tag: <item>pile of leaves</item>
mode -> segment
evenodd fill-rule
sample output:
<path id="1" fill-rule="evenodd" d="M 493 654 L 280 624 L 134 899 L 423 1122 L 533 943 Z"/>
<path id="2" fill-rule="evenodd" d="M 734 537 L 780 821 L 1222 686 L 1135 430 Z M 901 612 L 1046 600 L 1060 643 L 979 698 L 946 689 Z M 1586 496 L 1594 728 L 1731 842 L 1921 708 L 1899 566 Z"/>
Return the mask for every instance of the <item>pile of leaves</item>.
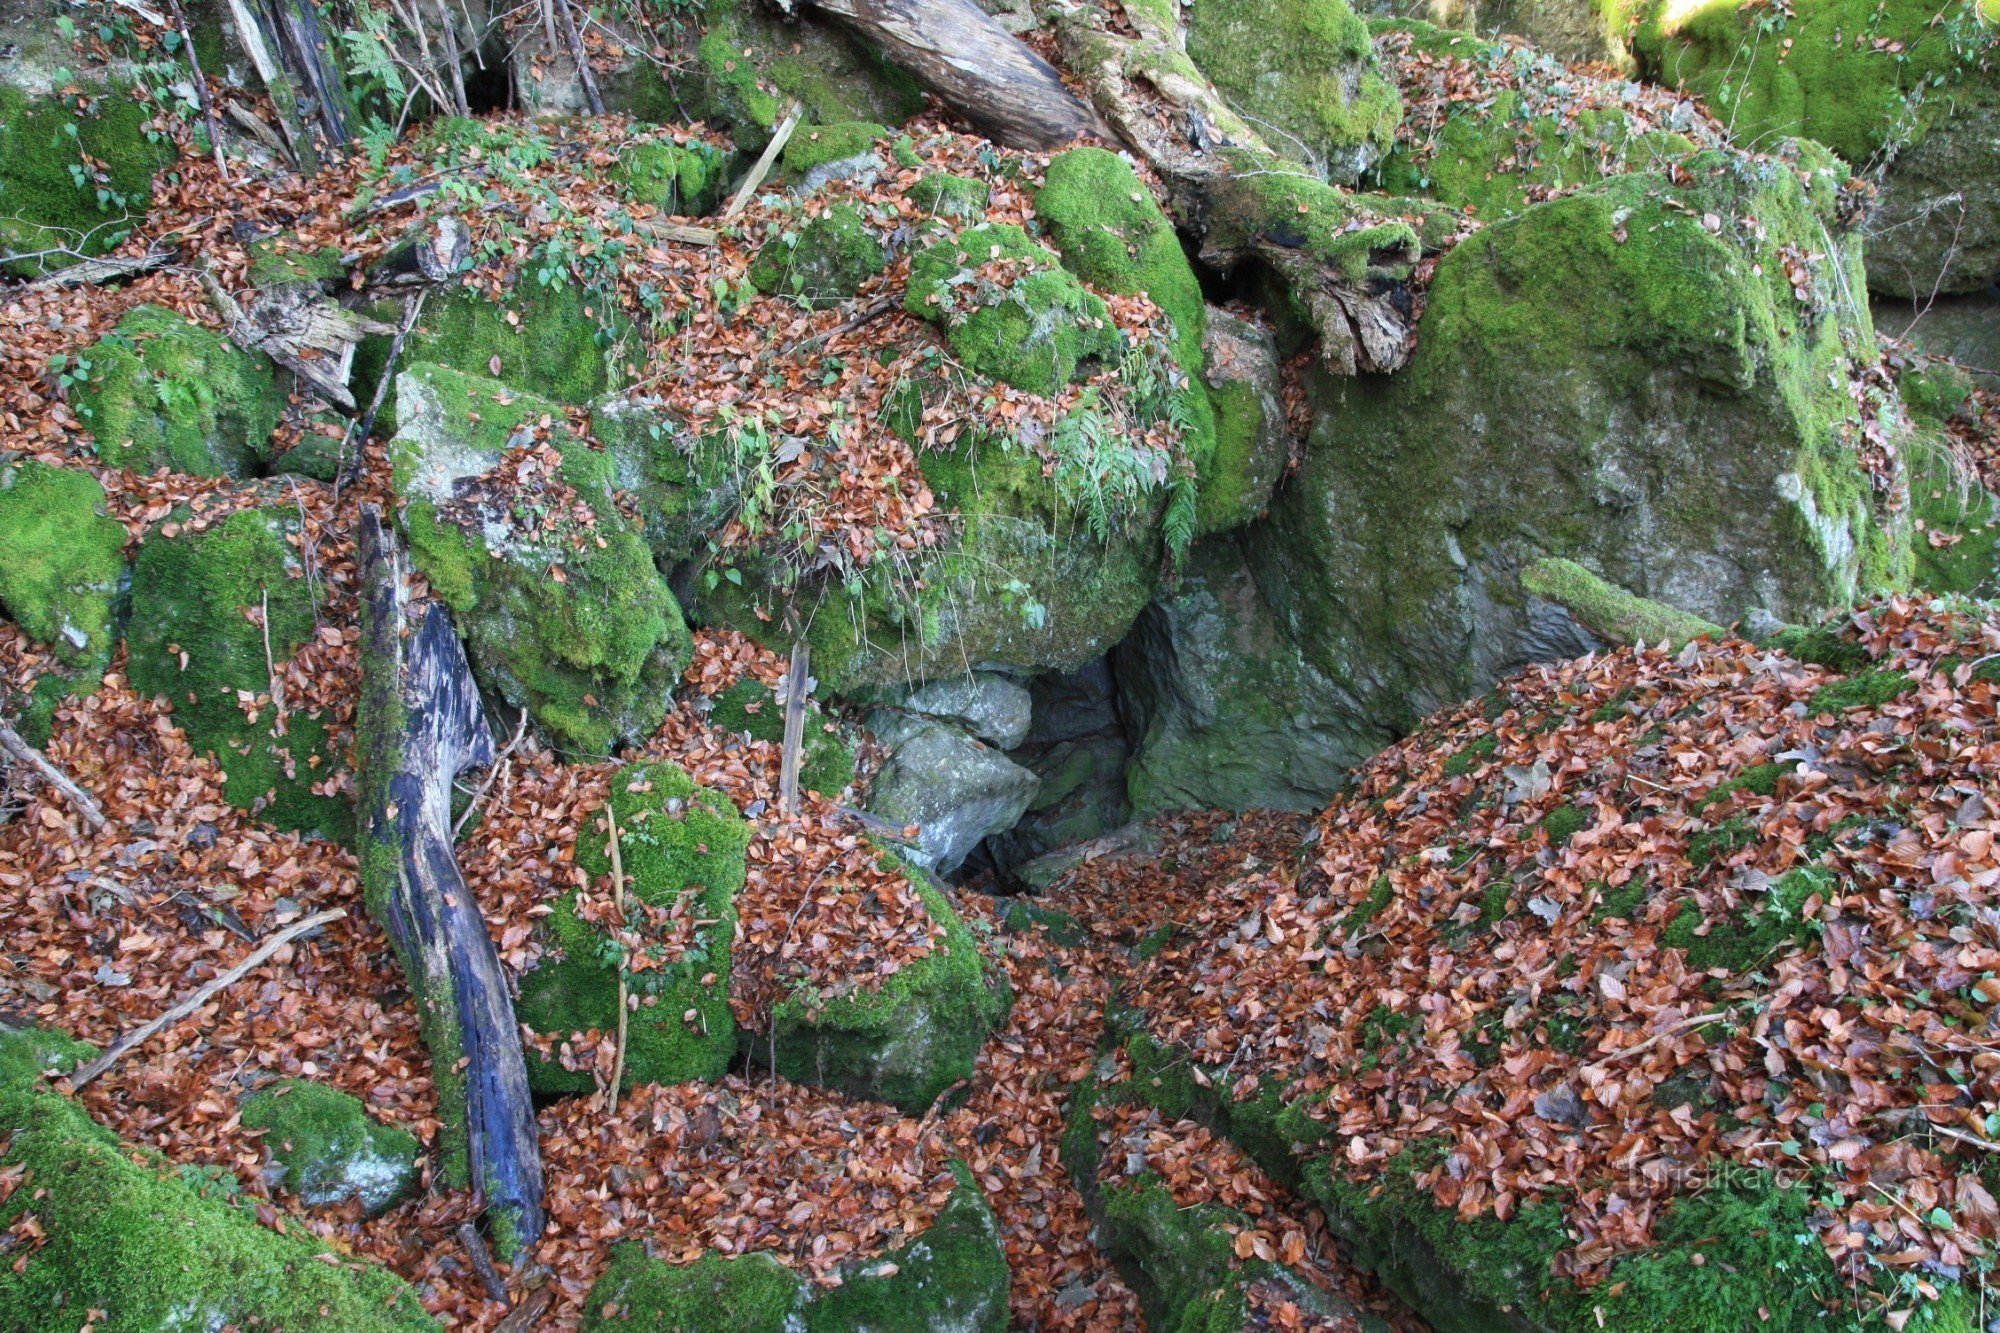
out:
<path id="1" fill-rule="evenodd" d="M 1943 1283 L 1984 1273 L 1999 1229 L 2000 1092 L 1990 1019 L 2000 991 L 2000 867 L 1990 795 L 2000 750 L 2000 617 L 1985 605 L 1888 600 L 1826 629 L 1787 632 L 1776 645 L 1696 642 L 1677 655 L 1634 648 L 1530 670 L 1433 723 L 1364 767 L 1295 855 L 1251 859 L 1217 874 L 1128 993 L 1153 1035 L 1207 1066 L 1232 1066 L 1239 1100 L 1268 1087 L 1329 1130 L 1334 1170 L 1361 1184 L 1402 1180 L 1461 1218 L 1508 1218 L 1537 1200 L 1558 1206 L 1571 1241 L 1556 1270 L 1588 1285 L 1619 1256 L 1647 1247 L 1666 1208 L 1719 1169 L 1765 1170 L 1810 1183 L 1812 1232 L 1840 1273 L 1900 1320 Z"/>

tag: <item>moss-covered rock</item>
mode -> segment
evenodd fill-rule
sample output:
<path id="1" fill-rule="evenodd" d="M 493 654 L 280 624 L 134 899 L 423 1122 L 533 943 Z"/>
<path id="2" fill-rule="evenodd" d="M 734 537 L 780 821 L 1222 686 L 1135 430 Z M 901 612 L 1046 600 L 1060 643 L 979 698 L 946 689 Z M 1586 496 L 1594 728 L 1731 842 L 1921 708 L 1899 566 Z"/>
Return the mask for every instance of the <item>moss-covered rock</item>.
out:
<path id="1" fill-rule="evenodd" d="M 1117 356 L 1123 340 L 1102 300 L 1061 267 L 1057 256 L 1011 224 L 982 223 L 920 250 L 912 259 L 905 306 L 912 313 L 942 325 L 954 350 L 970 369 L 1034 393 L 1053 394 L 1072 381 L 1088 359 Z"/>
<path id="2" fill-rule="evenodd" d="M 170 139 L 146 127 L 151 114 L 127 85 L 98 86 L 79 96 L 57 89 L 39 93 L 11 83 L 0 70 L 0 273 L 29 276 L 64 268 L 79 258 L 107 253 L 146 215 L 155 175 L 179 156 Z"/>
<path id="3" fill-rule="evenodd" d="M 876 150 L 889 133 L 888 127 L 870 120 L 836 122 L 801 129 L 788 141 L 780 160 L 786 178 L 807 194 L 830 180 L 864 175 L 881 169 L 885 161 Z"/>
<path id="4" fill-rule="evenodd" d="M 2000 501 L 1960 464 L 1947 443 L 1931 431 L 1921 430 L 1902 447 L 1908 471 L 1912 510 L 1916 528 L 1911 542 L 1915 555 L 1915 585 L 1932 593 L 1990 596 L 2000 584 Z"/>
<path id="5" fill-rule="evenodd" d="M 11 463 L 0 460 L 0 608 L 34 639 L 52 645 L 61 660 L 71 667 L 104 669 L 115 645 L 114 606 L 125 580 L 125 528 L 105 515 L 105 492 L 94 476 L 80 469 L 61 468 L 30 459 Z"/>
<path id="6" fill-rule="evenodd" d="M 899 124 L 922 110 L 924 103 L 920 85 L 858 39 L 805 13 L 789 20 L 744 0 L 707 0 L 703 14 L 705 29 L 697 51 L 699 88 L 691 91 L 706 119 L 728 127 L 741 151 L 755 152 L 764 146 L 791 100 L 799 101 L 809 121 L 822 125 L 856 122 Z"/>
<path id="7" fill-rule="evenodd" d="M 1566 65 L 1602 64 L 1629 71 L 1632 61 L 1620 6 L 1600 0 L 1363 0 L 1355 9 L 1370 20 L 1419 20 L 1489 40 L 1504 36 L 1516 37 Z"/>
<path id="8" fill-rule="evenodd" d="M 835 799 L 854 782 L 858 757 L 856 744 L 838 721 L 828 716 L 816 700 L 808 701 L 799 774 L 801 788 Z M 784 708 L 773 690 L 749 675 L 713 698 L 710 714 L 711 725 L 774 744 L 782 742 L 784 727 Z"/>
<path id="9" fill-rule="evenodd" d="M 1634 44 L 1643 72 L 1697 94 L 1744 143 L 1792 134 L 1820 141 L 1881 186 L 1880 206 L 1869 225 L 1868 283 L 1881 293 L 1925 300 L 1938 291 L 1976 291 L 2000 277 L 2000 164 L 1991 148 L 2000 131 L 2000 38 L 1991 8 L 1973 0 L 1938 5 L 1917 0 L 1811 0 L 1780 10 L 1722 0 L 1690 5 L 1659 1 L 1639 7 Z"/>
<path id="10" fill-rule="evenodd" d="M 734 1333 L 958 1333 L 962 1330 L 996 1333 L 1007 1327 L 1009 1274 L 995 1218 L 968 1170 L 954 1161 L 959 1183 L 945 1208 L 920 1235 L 879 1257 L 850 1263 L 832 1288 L 809 1283 L 763 1250 L 730 1257 L 707 1251 L 695 1263 L 674 1268 L 647 1254 L 643 1245 L 627 1242 L 613 1248 L 611 1261 L 586 1300 L 585 1330 L 730 1330 Z"/>
<path id="11" fill-rule="evenodd" d="M 734 514 L 742 493 L 745 466 L 726 428 L 698 434 L 657 399 L 611 394 L 591 404 L 591 431 L 613 460 L 617 489 L 630 495 L 657 565 L 665 571 L 699 553 L 714 533 Z"/>
<path id="12" fill-rule="evenodd" d="M 683 144 L 664 140 L 637 143 L 624 148 L 612 176 L 636 202 L 653 205 L 669 215 L 693 216 L 712 212 L 719 200 L 733 158 L 704 140 L 692 139 Z"/>
<path id="13" fill-rule="evenodd" d="M 1096 289 L 1120 295 L 1146 294 L 1169 319 L 1178 382 L 1174 388 L 1185 451 L 1196 472 L 1201 531 L 1216 530 L 1210 524 L 1230 522 L 1239 506 L 1230 494 L 1240 483 L 1239 477 L 1217 475 L 1216 414 L 1201 380 L 1206 364 L 1207 310 L 1199 283 L 1171 222 L 1125 158 L 1100 148 L 1088 147 L 1063 152 L 1048 163 L 1043 187 L 1035 197 L 1036 216 L 1046 225 L 1066 267 Z"/>
<path id="14" fill-rule="evenodd" d="M 583 404 L 615 386 L 621 376 L 612 347 L 617 340 L 617 318 L 605 300 L 564 279 L 544 287 L 524 274 L 511 293 L 497 299 L 483 289 L 453 286 L 427 299 L 419 322 L 407 339 L 402 359 L 404 366 L 424 362 L 566 403 Z"/>
<path id="15" fill-rule="evenodd" d="M 306 1080 L 287 1080 L 256 1091 L 241 1104 L 241 1122 L 247 1128 L 264 1131 L 271 1183 L 292 1193 L 307 1207 L 337 1206 L 357 1200 L 368 1216 L 378 1215 L 402 1199 L 416 1183 L 420 1144 L 411 1132 L 377 1121 L 358 1097 L 327 1085 Z"/>
<path id="16" fill-rule="evenodd" d="M 910 871 L 931 919 L 946 931 L 930 953 L 888 978 L 875 990 L 853 989 L 836 996 L 801 988 L 774 1005 L 771 1032 L 746 1036 L 746 1045 L 758 1059 L 772 1059 L 783 1077 L 889 1103 L 911 1114 L 923 1114 L 951 1085 L 971 1075 L 978 1049 L 1011 1008 L 1011 993 L 1003 975 L 986 965 L 975 940 L 942 891 L 926 873 Z"/>
<path id="17" fill-rule="evenodd" d="M 909 855 L 927 867 L 951 874 L 985 837 L 1011 829 L 1031 803 L 1040 785 L 1037 776 L 950 723 L 882 709 L 869 717 L 869 727 L 889 753 L 871 785 L 868 810 L 894 827 L 918 827 L 918 838 Z"/>
<path id="18" fill-rule="evenodd" d="M 1274 149 L 1303 160 L 1335 180 L 1351 184 L 1389 149 L 1402 113 L 1401 98 L 1380 72 L 1367 26 L 1343 0 L 1195 0 L 1187 6 L 1186 52 L 1236 109 L 1260 126 Z"/>
<path id="19" fill-rule="evenodd" d="M 796 231 L 787 231 L 763 244 L 749 270 L 749 280 L 764 294 L 790 297 L 809 308 L 827 308 L 855 295 L 866 281 L 884 271 L 888 254 L 853 204 L 843 201 L 810 219 Z"/>
<path id="20" fill-rule="evenodd" d="M 224 792 L 231 802 L 282 828 L 316 831 L 344 839 L 352 828 L 352 815 L 338 784 L 343 764 L 323 716 L 277 703 L 272 679 L 317 630 L 315 593 L 308 580 L 297 513 L 289 498 L 272 495 L 270 502 L 239 509 L 221 521 L 197 525 L 193 512 L 181 509 L 145 537 L 133 571 L 128 676 L 137 691 L 166 698 L 194 751 L 211 755 L 225 775 Z"/>
<path id="21" fill-rule="evenodd" d="M 1272 331 L 1226 310 L 1210 310 L 1204 344 L 1204 372 L 1215 423 L 1215 448 L 1200 479 L 1199 531 L 1207 535 L 1243 527 L 1263 514 L 1290 460 L 1295 437 L 1284 405 L 1280 358 Z"/>
<path id="22" fill-rule="evenodd" d="M 976 179 L 939 172 L 930 172 L 917 181 L 906 196 L 917 207 L 935 217 L 963 220 L 982 218 L 986 212 L 991 192 L 987 183 Z"/>
<path id="23" fill-rule="evenodd" d="M 1725 635 L 1722 627 L 1658 602 L 1638 597 L 1606 581 L 1572 560 L 1544 557 L 1525 568 L 1520 576 L 1522 590 L 1531 596 L 1561 606 L 1585 628 L 1611 644 L 1638 644 L 1675 649 L 1704 636 L 1719 640 Z"/>
<path id="24" fill-rule="evenodd" d="M 1806 144 L 1764 162 L 1716 152 L 1686 161 L 1679 185 L 1651 172 L 1620 175 L 1488 226 L 1440 262 L 1412 365 L 1386 380 L 1338 380 L 1309 371 L 1316 425 L 1302 470 L 1248 544 L 1258 585 L 1286 631 L 1373 724 L 1404 728 L 1524 661 L 1578 651 L 1566 617 L 1547 623 L 1520 582 L 1520 570 L 1546 555 L 1571 559 L 1626 590 L 1721 625 L 1759 609 L 1791 622 L 1909 578 L 1911 563 L 1896 474 L 1864 469 L 1860 377 L 1872 353 L 1855 248 L 1836 245 L 1842 169 L 1821 150 Z"/>
<path id="25" fill-rule="evenodd" d="M 0 1202 L 0 1226 L 11 1229 L 32 1215 L 40 1241 L 0 1270 L 0 1326 L 25 1330 L 69 1328 L 85 1321 L 108 1333 L 148 1333 L 157 1329 L 245 1327 L 418 1331 L 436 1329 L 413 1289 L 375 1266 L 326 1251 L 301 1225 L 281 1233 L 260 1225 L 247 1201 L 237 1201 L 232 1177 L 175 1166 L 156 1154 L 121 1142 L 43 1080 L 44 1070 L 67 1068 L 93 1053 L 89 1048 L 45 1032 L 0 1033 L 0 1165 L 33 1181 Z"/>
<path id="26" fill-rule="evenodd" d="M 484 683 L 529 712 L 561 745 L 586 753 L 603 755 L 616 741 L 648 735 L 664 715 L 673 684 L 692 655 L 692 637 L 639 529 L 622 515 L 614 500 L 615 461 L 570 433 L 556 404 L 439 366 L 415 365 L 398 376 L 398 432 L 391 445 L 395 484 L 414 561 L 456 616 L 474 668 Z M 490 486 L 483 481 L 498 469 L 518 467 L 546 434 L 549 451 L 532 462 L 533 493 L 517 493 L 512 481 Z"/>
<path id="27" fill-rule="evenodd" d="M 728 998 L 732 946 L 736 927 L 735 894 L 744 882 L 751 828 L 725 796 L 699 786 L 678 766 L 665 762 L 624 767 L 610 779 L 610 807 L 615 815 L 626 905 L 623 938 L 601 918 L 610 900 L 603 888 L 593 889 L 591 919 L 585 919 L 577 891 L 559 900 L 541 928 L 547 955 L 521 980 L 517 1016 L 528 1029 L 559 1043 L 586 1031 L 616 1031 L 620 972 L 633 1003 L 627 1014 L 625 1085 L 680 1082 L 721 1077 L 735 1053 L 738 1033 Z M 612 872 L 609 830 L 595 818 L 578 838 L 577 865 L 601 885 Z M 588 1091 L 592 1078 L 530 1053 L 530 1083 L 541 1092 Z M 669 956 L 663 943 L 670 938 L 681 946 Z"/>
<path id="28" fill-rule="evenodd" d="M 159 307 L 142 305 L 129 312 L 114 330 L 85 354 L 89 369 L 73 394 L 76 411 L 93 436 L 97 454 L 108 464 L 141 472 L 163 468 L 199 476 L 251 476 L 268 453 L 269 438 L 285 407 L 268 358 L 238 349 L 219 334 Z"/>

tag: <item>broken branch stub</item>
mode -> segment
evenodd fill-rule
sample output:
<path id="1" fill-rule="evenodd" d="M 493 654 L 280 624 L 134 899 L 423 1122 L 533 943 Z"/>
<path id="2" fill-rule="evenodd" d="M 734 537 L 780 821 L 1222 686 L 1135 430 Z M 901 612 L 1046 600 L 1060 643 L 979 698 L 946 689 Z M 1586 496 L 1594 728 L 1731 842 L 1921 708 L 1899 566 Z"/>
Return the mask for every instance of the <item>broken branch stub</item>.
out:
<path id="1" fill-rule="evenodd" d="M 362 646 L 363 680 L 356 722 L 362 828 L 360 854 L 365 902 L 391 938 L 416 996 L 439 1099 L 442 1157 L 446 1178 L 481 1189 L 497 1241 L 510 1258 L 538 1237 L 544 1222 L 543 1179 L 526 1068 L 507 982 L 481 912 L 456 863 L 450 825 L 453 779 L 463 770 L 493 763 L 495 748 L 462 647 L 442 604 L 409 605 L 394 541 L 373 505 L 363 509 L 358 551 L 366 599 Z M 414 633 L 404 631 L 421 610 Z"/>

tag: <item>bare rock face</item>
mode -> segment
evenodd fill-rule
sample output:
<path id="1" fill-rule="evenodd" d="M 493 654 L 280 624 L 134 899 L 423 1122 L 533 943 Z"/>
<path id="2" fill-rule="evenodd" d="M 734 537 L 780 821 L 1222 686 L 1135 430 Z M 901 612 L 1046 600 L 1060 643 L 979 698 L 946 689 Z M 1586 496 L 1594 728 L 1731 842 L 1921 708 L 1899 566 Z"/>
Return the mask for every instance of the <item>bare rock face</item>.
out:
<path id="1" fill-rule="evenodd" d="M 869 811 L 892 824 L 918 827 L 917 844 L 908 854 L 926 867 L 950 874 L 986 836 L 1012 827 L 1027 809 L 1041 783 L 1035 774 L 1010 761 L 1005 755 L 946 722 L 881 709 L 870 717 L 870 727 L 890 748 L 891 756 L 875 780 Z"/>

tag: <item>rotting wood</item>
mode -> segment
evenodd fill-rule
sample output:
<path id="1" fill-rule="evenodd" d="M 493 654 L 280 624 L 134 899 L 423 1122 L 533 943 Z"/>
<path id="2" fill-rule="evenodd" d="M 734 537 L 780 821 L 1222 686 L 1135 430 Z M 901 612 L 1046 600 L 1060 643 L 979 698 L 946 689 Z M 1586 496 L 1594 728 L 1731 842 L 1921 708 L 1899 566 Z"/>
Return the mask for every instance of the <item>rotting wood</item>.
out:
<path id="1" fill-rule="evenodd" d="M 743 180 L 720 216 L 722 223 L 729 223 L 742 212 L 761 185 L 800 122 L 803 112 L 801 105 L 795 100 L 778 123 L 770 141 Z"/>
<path id="2" fill-rule="evenodd" d="M 453 781 L 460 772 L 494 762 L 495 744 L 449 613 L 441 604 L 410 605 L 400 556 L 376 506 L 366 505 L 359 524 L 358 553 L 364 603 L 361 692 L 357 712 L 361 875 L 368 911 L 384 926 L 410 980 L 438 1086 L 441 1147 L 446 1179 L 480 1189 L 495 1235 L 517 1255 L 538 1238 L 544 1224 L 543 1177 L 524 1055 L 506 977 L 479 907 L 457 865 L 451 831 Z"/>

